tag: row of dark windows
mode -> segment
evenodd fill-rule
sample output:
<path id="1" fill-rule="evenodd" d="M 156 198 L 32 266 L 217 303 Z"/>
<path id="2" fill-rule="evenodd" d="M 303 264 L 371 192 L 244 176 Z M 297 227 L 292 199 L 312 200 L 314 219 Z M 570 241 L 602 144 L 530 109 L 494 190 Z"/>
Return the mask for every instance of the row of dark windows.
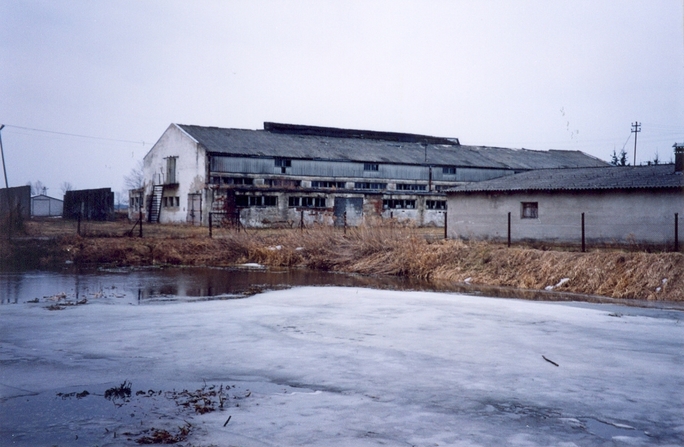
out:
<path id="1" fill-rule="evenodd" d="M 213 176 L 209 178 L 211 184 L 220 185 L 254 185 L 254 178 Z M 301 180 L 281 179 L 265 179 L 263 185 L 273 187 L 301 187 Z M 311 181 L 311 188 L 332 189 L 346 189 L 346 182 L 338 181 Z M 383 190 L 387 188 L 387 183 L 371 182 L 354 182 L 354 189 L 375 190 Z M 401 191 L 427 191 L 427 185 L 423 184 L 405 183 L 396 183 L 396 190 Z M 451 185 L 434 185 L 437 191 L 452 187 Z"/>
<path id="2" fill-rule="evenodd" d="M 288 202 L 288 207 L 295 207 L 318 208 L 326 208 L 326 197 L 289 197 Z"/>
<path id="3" fill-rule="evenodd" d="M 396 184 L 396 190 L 415 191 L 426 191 L 427 189 L 427 185 L 421 184 Z"/>
<path id="4" fill-rule="evenodd" d="M 220 185 L 254 185 L 254 178 L 213 176 L 209 178 L 211 184 Z M 279 179 L 265 179 L 264 181 L 266 186 L 279 187 L 301 187 L 301 180 Z M 340 189 L 346 189 L 346 182 L 336 181 L 311 181 L 311 188 Z M 387 183 L 367 182 L 355 182 L 355 189 L 386 189 Z M 409 191 L 427 191 L 427 185 L 421 184 L 400 184 L 396 184 L 396 190 Z"/>
<path id="5" fill-rule="evenodd" d="M 277 196 L 253 196 L 235 195 L 235 202 L 236 206 L 241 207 L 273 207 L 277 206 L 278 200 Z"/>
<path id="6" fill-rule="evenodd" d="M 383 190 L 387 188 L 387 183 L 367 182 L 355 182 L 354 184 L 354 188 L 356 189 L 375 190 Z"/>
<path id="7" fill-rule="evenodd" d="M 383 209 L 415 209 L 416 205 L 416 200 L 392 199 L 383 199 Z"/>
<path id="8" fill-rule="evenodd" d="M 254 178 L 234 177 L 229 177 L 213 176 L 209 178 L 211 184 L 220 185 L 254 185 Z"/>
<path id="9" fill-rule="evenodd" d="M 346 182 L 330 181 L 312 181 L 311 183 L 311 187 L 314 188 L 335 188 L 342 189 L 346 188 Z"/>
<path id="10" fill-rule="evenodd" d="M 278 203 L 278 196 L 256 196 L 236 195 L 235 200 L 236 206 L 241 207 L 275 207 Z M 327 207 L 327 199 L 323 197 L 292 196 L 288 198 L 288 207 L 318 208 L 323 208 Z M 383 209 L 416 209 L 416 200 L 412 199 L 383 199 Z M 442 200 L 426 200 L 426 209 L 441 210 L 446 210 L 446 201 Z M 176 197 L 176 204 L 179 199 Z M 175 199 L 171 197 L 167 199 Z"/>
<path id="11" fill-rule="evenodd" d="M 383 199 L 383 209 L 416 209 L 416 200 L 410 199 Z M 426 209 L 435 210 L 446 210 L 446 200 L 426 200 L 425 205 Z"/>

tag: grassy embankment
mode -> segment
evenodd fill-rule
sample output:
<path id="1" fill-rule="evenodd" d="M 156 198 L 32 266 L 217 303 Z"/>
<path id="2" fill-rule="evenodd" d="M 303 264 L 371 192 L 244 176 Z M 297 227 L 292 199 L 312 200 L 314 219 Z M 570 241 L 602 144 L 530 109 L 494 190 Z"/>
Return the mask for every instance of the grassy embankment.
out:
<path id="1" fill-rule="evenodd" d="M 28 238 L 0 243 L 0 263 L 6 267 L 44 267 L 62 265 L 68 261 L 78 265 L 102 264 L 124 266 L 155 265 L 195 265 L 224 266 L 238 263 L 255 262 L 270 266 L 303 266 L 314 269 L 366 274 L 401 275 L 418 278 L 530 289 L 542 289 L 568 279 L 554 290 L 619 298 L 684 301 L 684 253 L 650 252 L 634 249 L 598 249 L 582 253 L 574 249 L 542 249 L 483 242 L 467 242 L 441 239 L 442 229 L 420 229 L 389 225 L 348 229 L 346 233 L 339 229 L 324 227 L 301 230 L 250 230 L 246 233 L 214 229 L 214 237 L 210 240 L 207 228 L 153 225 L 144 227 L 144 239 L 123 236 L 132 226 L 126 222 L 90 223 L 81 227 L 86 237 L 76 236 L 74 222 L 57 220 L 27 222 L 25 231 Z"/>

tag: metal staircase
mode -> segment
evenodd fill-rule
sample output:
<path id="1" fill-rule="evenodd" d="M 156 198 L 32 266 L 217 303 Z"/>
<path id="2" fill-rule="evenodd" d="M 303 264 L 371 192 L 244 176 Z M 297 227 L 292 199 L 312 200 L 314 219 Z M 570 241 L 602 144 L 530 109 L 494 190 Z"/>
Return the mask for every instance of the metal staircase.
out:
<path id="1" fill-rule="evenodd" d="M 148 218 L 148 222 L 153 223 L 158 223 L 159 221 L 161 209 L 163 193 L 164 189 L 164 185 L 154 185 L 152 195 L 149 206 Z"/>

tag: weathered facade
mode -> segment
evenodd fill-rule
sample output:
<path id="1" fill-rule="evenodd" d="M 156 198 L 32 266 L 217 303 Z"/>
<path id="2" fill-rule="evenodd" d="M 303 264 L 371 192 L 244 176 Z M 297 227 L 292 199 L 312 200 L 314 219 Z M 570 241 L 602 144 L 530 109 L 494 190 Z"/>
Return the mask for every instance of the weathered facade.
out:
<path id="1" fill-rule="evenodd" d="M 63 213 L 63 201 L 43 194 L 31 197 L 31 217 L 61 217 Z"/>
<path id="2" fill-rule="evenodd" d="M 450 238 L 507 240 L 510 232 L 511 241 L 535 241 L 578 244 L 582 241 L 582 220 L 586 243 L 612 244 L 643 243 L 671 246 L 675 238 L 675 227 L 679 227 L 684 217 L 684 175 L 671 164 L 651 166 L 557 169 L 533 171 L 493 180 L 460 186 L 447 192 L 449 211 L 447 233 Z"/>
<path id="3" fill-rule="evenodd" d="M 63 212 L 64 219 L 78 219 L 98 221 L 114 220 L 114 194 L 109 187 L 99 189 L 77 190 L 67 191 L 64 197 Z"/>
<path id="4" fill-rule="evenodd" d="M 265 123 L 264 130 L 246 130 L 171 124 L 144 159 L 145 187 L 130 192 L 129 217 L 136 219 L 141 209 L 146 220 L 156 222 L 183 222 L 206 225 L 210 220 L 227 222 L 239 220 L 243 225 L 253 227 L 288 227 L 317 222 L 332 225 L 357 225 L 370 218 L 392 218 L 412 221 L 419 225 L 443 226 L 446 212 L 446 189 L 467 182 L 487 180 L 533 169 L 606 165 L 602 161 L 577 151 L 537 151 L 460 145 L 458 139 L 409 134 Z"/>
<path id="5" fill-rule="evenodd" d="M 10 215 L 16 218 L 28 219 L 30 217 L 31 193 L 31 187 L 27 185 L 18 187 L 2 188 L 0 190 L 0 219 Z"/>

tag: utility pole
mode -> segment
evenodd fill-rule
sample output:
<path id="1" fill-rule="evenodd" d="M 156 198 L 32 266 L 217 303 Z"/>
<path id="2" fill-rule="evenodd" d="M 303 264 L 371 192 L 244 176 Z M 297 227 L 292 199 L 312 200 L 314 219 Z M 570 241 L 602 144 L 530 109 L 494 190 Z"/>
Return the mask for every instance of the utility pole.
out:
<path id="1" fill-rule="evenodd" d="M 633 122 L 635 123 L 632 123 L 632 128 L 631 132 L 635 134 L 634 145 L 634 152 L 633 165 L 636 166 L 636 158 L 637 140 L 637 136 L 638 134 L 641 130 L 641 123 L 637 122 Z"/>
<path id="2" fill-rule="evenodd" d="M 4 155 L 4 151 L 2 145 L 1 134 L 0 136 L 0 152 L 2 160 L 3 168 L 4 173 L 5 187 L 8 188 L 8 182 L 7 178 L 5 162 Z M 4 124 L 0 124 L 0 132 L 5 126 Z"/>

